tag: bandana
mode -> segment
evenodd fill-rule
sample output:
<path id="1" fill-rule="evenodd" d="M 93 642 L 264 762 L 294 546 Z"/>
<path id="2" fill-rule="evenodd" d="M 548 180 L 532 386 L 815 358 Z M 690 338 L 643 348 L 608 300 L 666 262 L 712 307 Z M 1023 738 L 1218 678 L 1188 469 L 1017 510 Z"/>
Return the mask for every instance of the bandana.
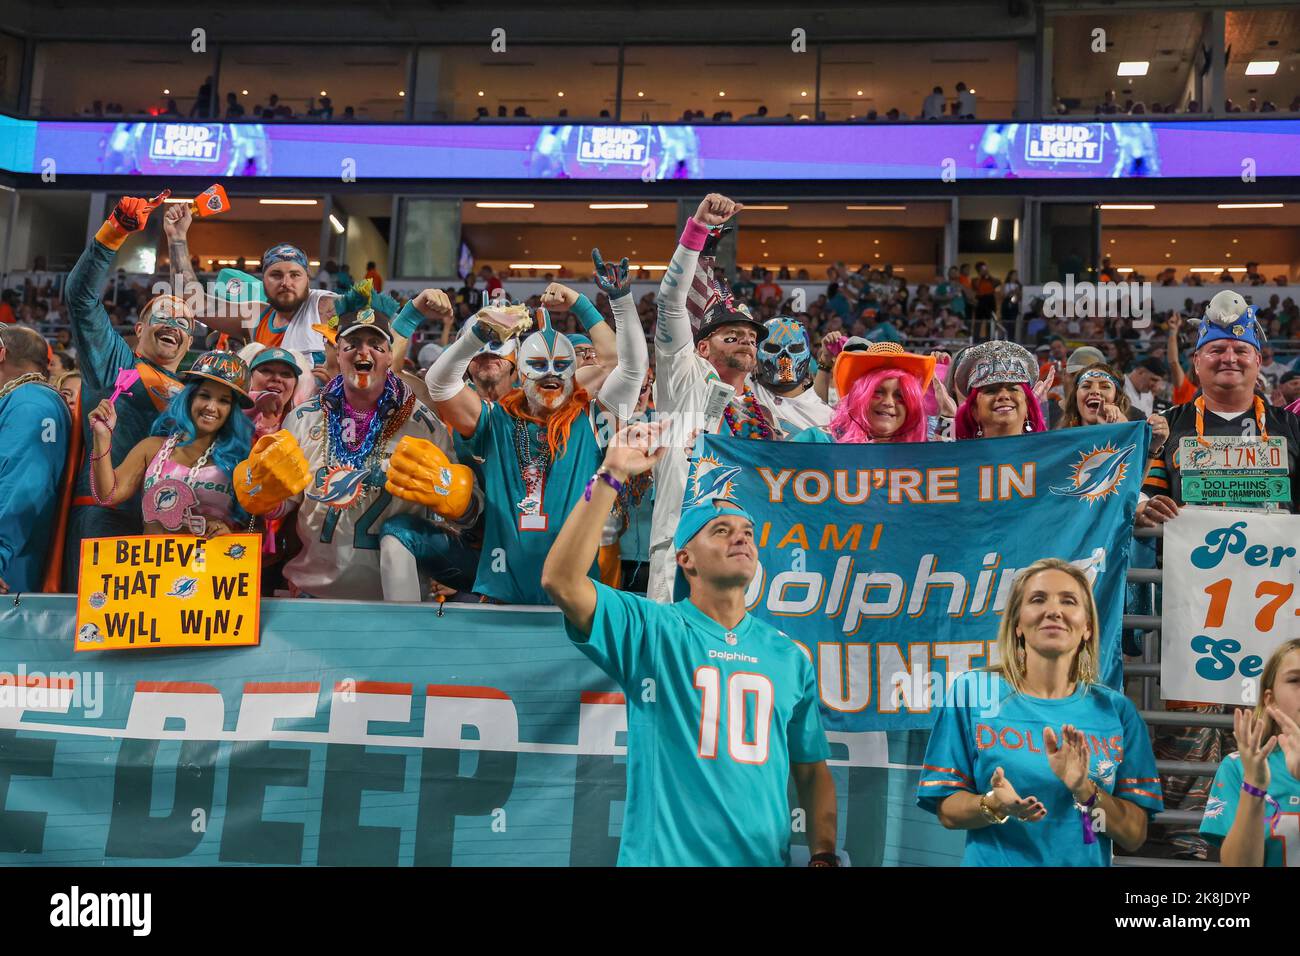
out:
<path id="1" fill-rule="evenodd" d="M 1079 374 L 1078 379 L 1079 386 L 1090 380 L 1098 379 L 1102 379 L 1110 381 L 1119 390 L 1123 389 L 1121 384 L 1112 374 L 1100 369 L 1088 369 Z"/>
<path id="2" fill-rule="evenodd" d="M 263 273 L 271 265 L 277 262 L 293 262 L 299 264 L 305 270 L 309 270 L 309 262 L 305 253 L 297 247 L 288 243 L 282 243 L 271 246 L 263 255 L 261 264 Z"/>

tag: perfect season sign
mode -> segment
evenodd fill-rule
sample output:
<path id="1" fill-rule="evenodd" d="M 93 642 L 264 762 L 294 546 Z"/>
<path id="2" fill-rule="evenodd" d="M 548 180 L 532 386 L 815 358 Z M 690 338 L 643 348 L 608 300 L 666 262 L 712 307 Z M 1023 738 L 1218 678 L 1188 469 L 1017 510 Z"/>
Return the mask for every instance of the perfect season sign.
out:
<path id="1" fill-rule="evenodd" d="M 189 536 L 140 536 L 88 539 L 82 543 L 75 651 L 167 647 L 256 645 L 260 639 L 258 630 L 261 539 L 257 534 L 232 534 L 208 539 Z"/>

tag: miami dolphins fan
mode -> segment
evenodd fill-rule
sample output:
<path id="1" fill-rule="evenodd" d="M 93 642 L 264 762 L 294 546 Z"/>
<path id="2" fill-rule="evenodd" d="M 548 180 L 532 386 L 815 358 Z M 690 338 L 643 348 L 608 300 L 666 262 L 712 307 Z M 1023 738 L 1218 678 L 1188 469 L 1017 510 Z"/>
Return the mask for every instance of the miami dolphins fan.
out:
<path id="1" fill-rule="evenodd" d="M 963 866 L 1110 866 L 1113 841 L 1131 853 L 1145 842 L 1150 819 L 1164 807 L 1161 786 L 1146 726 L 1128 697 L 1098 681 L 1100 634 L 1095 600 L 1087 574 L 1067 562 L 1049 557 L 1030 564 L 1015 578 L 997 634 L 998 665 L 957 675 L 937 716 L 925 754 L 916 803 L 936 816 L 945 828 L 967 831 Z"/>
<path id="2" fill-rule="evenodd" d="M 830 405 L 813 389 L 814 373 L 828 375 L 819 365 L 814 369 L 814 359 L 810 337 L 806 328 L 798 319 L 788 316 L 777 316 L 764 323 L 767 333 L 758 351 L 758 367 L 754 389 L 759 401 L 773 408 L 782 428 L 791 435 L 809 428 L 823 427 L 829 424 L 832 413 Z"/>
<path id="3" fill-rule="evenodd" d="M 0 594 L 42 590 L 42 575 L 54 527 L 60 511 L 59 490 L 69 464 L 67 452 L 71 439 L 71 421 L 66 403 L 48 381 L 49 345 L 36 331 L 22 326 L 10 325 L 0 329 L 0 433 L 5 437 L 0 447 Z"/>
<path id="4" fill-rule="evenodd" d="M 380 546 L 380 533 L 386 522 L 400 516 L 428 517 L 437 527 L 444 569 L 471 568 L 474 556 L 459 540 L 459 532 L 473 524 L 483 500 L 467 467 L 457 464 L 447 430 L 390 370 L 393 335 L 389 315 L 368 303 L 368 286 L 337 318 L 339 374 L 319 394 L 290 412 L 284 430 L 258 440 L 249 458 L 235 469 L 235 490 L 241 504 L 250 513 L 279 517 L 297 508 L 296 526 L 303 550 L 285 566 L 284 576 L 294 596 L 364 600 L 389 599 Z M 441 290 L 426 290 L 406 305 L 394 324 L 410 325 L 412 313 L 431 315 L 451 308 Z M 391 306 L 393 300 L 374 294 L 373 304 Z M 412 475 L 423 479 L 420 488 L 410 485 Z"/>
<path id="5" fill-rule="evenodd" d="M 672 604 L 655 602 L 591 581 L 588 570 L 621 487 L 673 450 L 661 442 L 665 424 L 640 422 L 618 432 L 559 534 L 542 570 L 542 586 L 565 615 L 568 637 L 624 691 L 627 708 L 627 797 L 618 862 L 623 866 L 780 866 L 790 861 L 791 810 L 788 791 L 791 775 L 808 822 L 807 837 L 812 866 L 836 866 L 837 805 L 833 780 L 826 763 L 830 749 L 820 719 L 816 676 L 810 658 L 790 638 L 746 612 L 744 592 L 758 569 L 752 516 L 724 495 L 729 469 L 714 469 L 681 512 L 673 543 L 676 568 L 690 597 Z"/>
<path id="6" fill-rule="evenodd" d="M 428 371 L 425 379 L 439 415 L 462 436 L 485 476 L 487 508 L 484 543 L 473 590 L 494 601 L 522 604 L 548 604 L 538 573 L 563 521 L 582 494 L 584 477 L 600 462 L 601 429 L 632 416 L 649 361 L 644 336 L 633 299 L 627 257 L 615 266 L 593 249 L 596 284 L 609 296 L 615 319 L 616 363 L 612 371 L 599 364 L 579 369 L 573 344 L 551 325 L 547 308 L 537 309 L 538 329 L 522 341 L 516 352 L 521 385 L 496 403 L 489 403 L 463 382 L 467 365 L 491 338 L 503 342 L 529 322 L 525 306 L 482 309 Z M 575 313 L 594 341 L 599 342 L 604 319 L 588 298 L 562 286 L 553 286 L 551 302 Z"/>
<path id="7" fill-rule="evenodd" d="M 701 429 L 742 438 L 769 440 L 783 438 L 775 409 L 762 397 L 751 377 L 757 364 L 758 349 L 768 335 L 767 328 L 750 314 L 748 308 L 704 276 L 699 264 L 713 231 L 718 230 L 743 207 L 727 197 L 714 193 L 707 195 L 684 228 L 681 239 L 662 280 L 657 299 L 655 407 L 660 416 L 671 416 L 687 431 Z M 648 595 L 652 600 L 670 602 L 674 569 L 672 541 L 678 518 L 689 466 L 685 449 L 680 447 L 663 456 L 655 470 L 656 494 L 652 525 Z M 698 324 L 693 326 L 687 298 L 692 292 L 705 299 L 698 310 Z"/>
<path id="8" fill-rule="evenodd" d="M 1234 735 L 1238 750 L 1225 758 L 1218 769 L 1207 800 L 1199 833 L 1221 847 L 1220 860 L 1224 866 L 1300 867 L 1300 737 L 1300 639 L 1290 639 L 1279 646 L 1270 657 L 1259 677 L 1259 701 L 1253 712 L 1245 708 L 1234 709 Z"/>
<path id="9" fill-rule="evenodd" d="M 176 372 L 191 345 L 194 328 L 193 313 L 183 300 L 171 295 L 158 295 L 141 307 L 135 330 L 136 343 L 133 349 L 115 329 L 102 301 L 103 290 L 116 253 L 131 234 L 143 230 L 151 213 L 164 202 L 170 190 L 153 198 L 123 197 L 77 261 L 66 282 L 65 293 L 74 344 L 83 381 L 82 406 L 90 410 L 114 393 L 120 372 L 134 372 L 139 376 L 116 401 L 117 425 L 112 435 L 108 461 L 116 468 L 139 442 L 148 437 L 156 419 L 183 385 Z M 114 507 L 97 506 L 90 488 L 90 455 L 85 455 L 80 465 L 69 515 L 63 563 L 62 590 L 76 593 L 82 540 L 86 538 L 141 534 L 141 506 L 138 498 Z M 83 447 L 90 448 L 93 440 L 89 418 L 82 418 Z"/>
<path id="10" fill-rule="evenodd" d="M 265 346 L 310 353 L 316 365 L 324 364 L 325 340 L 314 325 L 327 323 L 335 314 L 336 292 L 310 288 L 309 260 L 303 251 L 290 243 L 277 243 L 269 248 L 262 256 L 260 287 L 258 278 L 235 270 L 223 270 L 218 280 L 223 284 L 221 302 L 209 300 L 195 306 L 198 318 L 217 331 L 248 338 Z M 187 206 L 178 204 L 166 214 L 172 263 L 189 263 L 189 255 L 186 243 L 190 212 Z M 241 285 L 250 287 L 248 291 L 229 289 Z M 233 307 L 230 300 L 243 301 L 241 307 Z M 191 271 L 186 282 L 195 281 Z"/>
<path id="11" fill-rule="evenodd" d="M 1257 390 L 1261 364 L 1261 348 L 1267 341 L 1253 309 L 1235 290 L 1221 290 L 1210 300 L 1200 326 L 1192 361 L 1202 393 L 1188 404 L 1178 405 L 1162 413 L 1168 422 L 1168 437 L 1161 448 L 1153 448 L 1137 512 L 1138 526 L 1158 525 L 1172 518 L 1190 500 L 1202 505 L 1225 504 L 1294 513 L 1300 509 L 1300 418 L 1290 411 L 1267 403 Z M 1277 450 L 1281 493 L 1266 495 L 1270 500 L 1212 500 L 1214 496 L 1198 492 L 1198 482 L 1189 486 L 1181 471 L 1188 466 L 1184 440 L 1193 437 L 1197 448 L 1240 447 L 1266 442 L 1272 436 L 1285 439 L 1285 448 Z M 1221 472 L 1215 487 L 1228 487 L 1232 476 Z"/>

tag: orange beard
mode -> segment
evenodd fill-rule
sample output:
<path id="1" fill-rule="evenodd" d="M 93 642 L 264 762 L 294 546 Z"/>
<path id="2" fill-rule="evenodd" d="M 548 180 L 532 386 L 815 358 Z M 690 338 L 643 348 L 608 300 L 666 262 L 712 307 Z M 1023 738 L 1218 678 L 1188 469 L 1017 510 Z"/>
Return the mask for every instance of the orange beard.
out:
<path id="1" fill-rule="evenodd" d="M 545 418 L 538 417 L 531 412 L 522 388 L 514 388 L 499 402 L 500 406 L 508 415 L 545 427 L 548 449 L 553 461 L 563 454 L 566 447 L 571 426 L 578 416 L 586 411 L 591 398 L 585 390 L 576 386 L 566 402 Z"/>

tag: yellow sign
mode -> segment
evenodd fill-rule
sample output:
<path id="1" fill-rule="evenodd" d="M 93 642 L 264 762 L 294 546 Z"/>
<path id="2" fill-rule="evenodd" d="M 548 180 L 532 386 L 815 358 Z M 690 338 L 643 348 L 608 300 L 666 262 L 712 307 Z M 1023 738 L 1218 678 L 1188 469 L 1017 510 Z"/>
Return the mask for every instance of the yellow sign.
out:
<path id="1" fill-rule="evenodd" d="M 154 535 L 88 539 L 82 543 L 74 650 L 83 651 L 168 647 L 257 645 L 259 638 L 261 536 L 257 534 L 231 534 L 208 539 L 189 536 Z"/>

